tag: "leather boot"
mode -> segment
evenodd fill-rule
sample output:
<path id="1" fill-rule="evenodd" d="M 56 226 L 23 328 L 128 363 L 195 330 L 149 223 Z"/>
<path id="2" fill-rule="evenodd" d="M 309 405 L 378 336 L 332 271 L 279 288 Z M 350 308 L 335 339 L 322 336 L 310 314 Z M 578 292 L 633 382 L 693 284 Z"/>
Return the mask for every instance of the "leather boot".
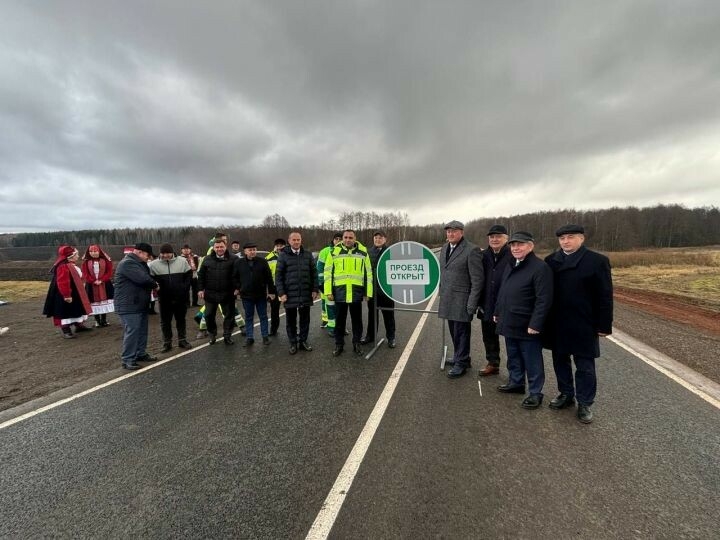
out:
<path id="1" fill-rule="evenodd" d="M 72 339 L 76 337 L 72 332 L 70 325 L 63 325 L 59 328 L 61 328 L 61 334 L 63 338 L 68 339 Z"/>

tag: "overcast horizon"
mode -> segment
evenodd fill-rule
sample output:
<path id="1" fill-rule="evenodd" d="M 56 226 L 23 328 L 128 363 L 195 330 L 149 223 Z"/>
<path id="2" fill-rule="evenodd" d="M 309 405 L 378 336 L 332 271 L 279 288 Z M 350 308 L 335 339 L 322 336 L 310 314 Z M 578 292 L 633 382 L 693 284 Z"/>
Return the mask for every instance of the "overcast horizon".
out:
<path id="1" fill-rule="evenodd" d="M 293 225 L 318 225 L 346 211 L 406 212 L 414 225 L 543 211 L 679 204 L 692 208 L 720 205 L 720 5 L 711 1 L 510 2 L 222 1 L 184 5 L 167 0 L 139 3 L 70 0 L 50 3 L 2 2 L 0 10 L 0 231 L 19 232 L 136 227 L 256 225 L 268 214 L 281 214 Z"/>

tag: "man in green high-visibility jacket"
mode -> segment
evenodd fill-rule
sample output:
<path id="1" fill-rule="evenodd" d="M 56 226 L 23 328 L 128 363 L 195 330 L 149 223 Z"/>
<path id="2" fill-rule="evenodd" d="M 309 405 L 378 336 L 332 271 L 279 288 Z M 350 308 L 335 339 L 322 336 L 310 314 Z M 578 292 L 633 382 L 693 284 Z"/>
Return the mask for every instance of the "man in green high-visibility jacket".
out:
<path id="1" fill-rule="evenodd" d="M 337 231 L 334 235 L 330 243 L 319 252 L 316 264 L 318 277 L 318 283 L 321 295 L 321 328 L 327 328 L 329 336 L 334 337 L 336 319 L 335 312 L 335 303 L 328 300 L 324 290 L 324 272 L 327 258 L 333 248 L 342 242 L 343 233 Z"/>
<path id="2" fill-rule="evenodd" d="M 360 343 L 363 331 L 362 312 L 362 302 L 373 296 L 373 278 L 371 262 L 366 248 L 356 240 L 355 231 L 348 229 L 343 232 L 342 242 L 334 247 L 325 260 L 324 277 L 324 290 L 328 300 L 335 302 L 336 312 L 336 330 L 345 328 L 348 310 L 351 318 L 353 351 L 359 355 L 363 354 Z M 332 355 L 339 356 L 344 350 L 344 331 L 335 331 L 335 348 Z"/>
<path id="3" fill-rule="evenodd" d="M 274 241 L 274 246 L 273 250 L 269 252 L 266 258 L 270 267 L 272 275 L 273 283 L 275 282 L 276 267 L 277 265 L 279 252 L 286 246 L 285 239 L 279 238 Z M 276 295 L 273 299 L 267 298 L 271 308 L 270 328 L 269 336 L 276 336 L 279 326 L 279 316 L 280 302 Z"/>

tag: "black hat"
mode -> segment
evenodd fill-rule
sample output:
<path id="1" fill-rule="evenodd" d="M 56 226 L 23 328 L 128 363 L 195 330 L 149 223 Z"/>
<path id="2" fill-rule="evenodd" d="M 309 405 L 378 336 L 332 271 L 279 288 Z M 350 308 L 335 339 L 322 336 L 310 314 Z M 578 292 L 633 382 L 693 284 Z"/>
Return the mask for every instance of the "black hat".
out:
<path id="1" fill-rule="evenodd" d="M 567 234 L 586 234 L 583 226 L 575 224 L 567 224 L 560 227 L 555 233 L 557 237 Z"/>
<path id="2" fill-rule="evenodd" d="M 335 232 L 333 236 L 333 240 L 338 239 L 342 239 L 343 237 L 343 233 L 341 232 Z"/>
<path id="3" fill-rule="evenodd" d="M 257 244 L 254 242 L 246 242 L 242 247 L 243 251 L 244 249 L 253 248 L 257 248 Z"/>
<path id="4" fill-rule="evenodd" d="M 143 242 L 139 242 L 134 245 L 134 249 L 146 252 L 146 253 L 152 257 L 155 257 L 152 246 L 147 243 Z"/>
<path id="5" fill-rule="evenodd" d="M 165 253 L 174 253 L 174 250 L 171 244 L 167 243 L 163 243 L 158 251 L 162 254 Z"/>
<path id="6" fill-rule="evenodd" d="M 182 249 L 191 249 L 191 246 L 188 244 L 184 244 L 182 247 Z"/>
<path id="7" fill-rule="evenodd" d="M 278 238 L 274 240 L 274 245 L 280 245 L 284 246 L 286 245 L 286 241 L 282 238 Z"/>
<path id="8" fill-rule="evenodd" d="M 524 243 L 528 243 L 530 242 L 534 243 L 534 239 L 531 233 L 523 231 L 518 231 L 513 233 L 509 240 L 509 244 L 516 242 Z"/>
<path id="9" fill-rule="evenodd" d="M 380 230 L 376 230 L 373 234 L 373 237 L 378 236 L 386 237 L 386 235 L 384 231 Z"/>
<path id="10" fill-rule="evenodd" d="M 461 221 L 453 220 L 446 224 L 444 227 L 445 230 L 450 229 L 455 229 L 464 230 L 464 225 Z"/>
<path id="11" fill-rule="evenodd" d="M 497 224 L 491 226 L 487 234 L 487 236 L 489 236 L 495 234 L 503 234 L 507 235 L 509 233 L 508 232 L 505 226 Z"/>

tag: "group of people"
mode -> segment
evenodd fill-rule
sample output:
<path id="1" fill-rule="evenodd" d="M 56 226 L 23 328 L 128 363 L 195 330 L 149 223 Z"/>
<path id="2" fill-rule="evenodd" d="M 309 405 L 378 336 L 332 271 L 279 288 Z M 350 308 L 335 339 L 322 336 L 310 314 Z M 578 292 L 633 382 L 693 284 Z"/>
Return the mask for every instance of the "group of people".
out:
<path id="1" fill-rule="evenodd" d="M 482 377 L 498 374 L 500 361 L 500 336 L 504 337 L 507 355 L 508 383 L 497 386 L 500 392 L 527 394 L 520 405 L 527 409 L 537 409 L 542 404 L 545 376 L 542 349 L 551 349 L 559 393 L 548 406 L 556 411 L 577 404 L 577 419 L 583 423 L 590 423 L 594 417 L 591 409 L 597 390 L 595 359 L 600 356 L 599 338 L 612 333 L 613 301 L 611 270 L 608 258 L 584 247 L 585 231 L 581 225 L 566 224 L 556 231 L 560 249 L 541 260 L 534 252 L 535 240 L 529 232 L 517 231 L 510 235 L 504 225 L 493 225 L 488 232 L 488 248 L 482 250 L 464 238 L 464 225 L 457 220 L 445 224 L 447 241 L 441 253 L 441 265 L 439 317 L 447 320 L 454 349 L 453 357 L 447 362 L 453 366 L 446 374 L 452 379 L 462 377 L 471 365 L 470 350 L 471 323 L 476 314 L 481 320 L 482 334 L 487 363 L 477 374 Z"/>

